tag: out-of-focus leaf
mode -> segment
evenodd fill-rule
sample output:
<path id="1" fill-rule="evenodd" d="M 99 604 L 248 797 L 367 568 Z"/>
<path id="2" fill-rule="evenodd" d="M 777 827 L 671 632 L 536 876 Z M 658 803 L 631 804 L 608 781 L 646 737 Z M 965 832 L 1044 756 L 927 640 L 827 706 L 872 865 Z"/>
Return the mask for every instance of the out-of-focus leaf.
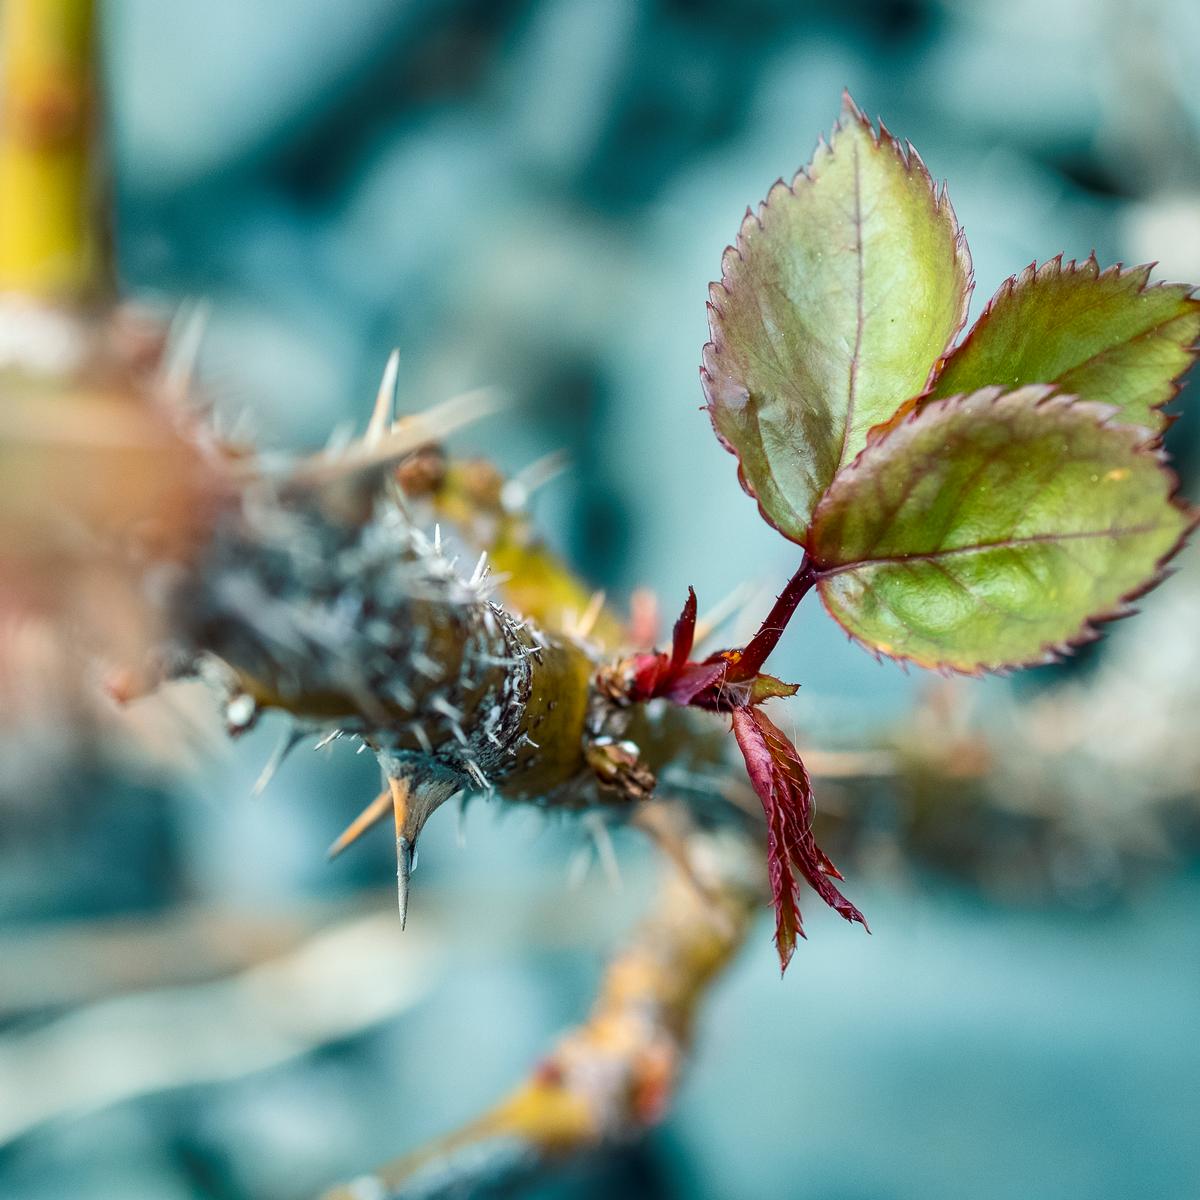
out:
<path id="1" fill-rule="evenodd" d="M 1200 306 L 1188 284 L 1148 284 L 1150 266 L 1123 270 L 1116 266 L 1101 272 L 1094 255 L 1081 263 L 1063 262 L 1061 255 L 1038 267 L 1035 263 L 1003 284 L 961 344 L 950 354 L 933 385 L 931 396 L 946 397 L 994 385 L 1009 389 L 1029 383 L 1054 383 L 1060 391 L 1117 407 L 1121 420 L 1160 432 L 1166 424 L 1160 408 L 1176 395 L 1178 379 L 1195 361 L 1194 345 L 1200 335 Z"/>
<path id="2" fill-rule="evenodd" d="M 829 877 L 842 878 L 812 835 L 812 789 L 807 770 L 789 739 L 756 707 L 735 708 L 732 714 L 734 732 L 752 784 L 763 805 L 768 827 L 768 873 L 776 914 L 776 943 L 782 970 L 786 968 L 795 949 L 797 936 L 805 937 L 798 905 L 798 890 L 794 871 L 799 871 L 823 900 L 847 920 L 867 925 L 862 913 L 840 893 Z"/>
<path id="3" fill-rule="evenodd" d="M 864 447 L 868 430 L 890 418 L 902 404 L 925 389 L 934 368 L 964 323 L 971 282 L 970 258 L 945 190 L 938 190 L 912 146 L 904 147 L 881 125 L 878 135 L 847 95 L 841 120 L 828 145 L 822 141 L 809 167 L 788 184 L 776 183 L 756 215 L 748 211 L 735 245 L 724 253 L 721 281 L 710 288 L 710 343 L 705 347 L 702 374 L 711 419 L 718 437 L 738 458 L 741 483 L 757 499 L 764 517 L 792 540 L 803 544 L 813 508 L 839 469 Z"/>
<path id="4" fill-rule="evenodd" d="M 1162 564 L 1179 547 L 1192 519 L 1172 498 L 1173 479 L 1144 429 L 1109 424 L 1113 410 L 1032 386 L 1005 394 L 998 387 L 923 405 L 888 429 L 877 432 L 862 455 L 836 479 L 814 516 L 809 549 L 824 604 L 844 628 L 874 651 L 924 666 L 974 672 L 1052 661 L 1071 645 L 1095 636 L 1093 624 L 1128 612 L 1127 601 L 1157 582 Z"/>

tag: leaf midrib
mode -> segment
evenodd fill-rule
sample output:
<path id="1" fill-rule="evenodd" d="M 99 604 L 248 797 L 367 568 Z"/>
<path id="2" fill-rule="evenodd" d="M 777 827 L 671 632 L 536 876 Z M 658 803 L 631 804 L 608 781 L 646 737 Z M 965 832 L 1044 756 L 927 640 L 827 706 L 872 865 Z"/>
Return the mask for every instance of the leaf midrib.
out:
<path id="1" fill-rule="evenodd" d="M 998 549 L 1016 549 L 1026 545 L 1046 544 L 1102 538 L 1116 539 L 1159 532 L 1168 532 L 1173 527 L 1159 522 L 1129 527 L 1029 535 L 1025 537 L 1000 539 L 996 541 L 910 554 L 863 558 L 829 567 L 817 567 L 814 573 L 818 582 L 863 567 L 894 565 L 904 565 L 915 562 L 939 563 L 947 557 L 980 553 Z"/>
<path id="2" fill-rule="evenodd" d="M 864 305 L 865 273 L 865 250 L 863 232 L 860 147 L 857 141 L 853 145 L 854 181 L 854 224 L 856 239 L 857 288 L 856 293 L 856 328 L 854 348 L 850 362 L 848 376 L 847 407 L 842 443 L 835 470 L 840 470 L 847 460 L 857 398 L 858 373 L 865 322 Z"/>

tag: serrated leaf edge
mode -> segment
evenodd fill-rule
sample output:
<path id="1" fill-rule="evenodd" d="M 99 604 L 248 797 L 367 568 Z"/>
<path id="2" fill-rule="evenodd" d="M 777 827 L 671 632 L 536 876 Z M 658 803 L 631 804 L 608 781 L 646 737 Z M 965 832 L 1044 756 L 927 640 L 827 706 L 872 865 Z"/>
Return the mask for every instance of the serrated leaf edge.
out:
<path id="1" fill-rule="evenodd" d="M 1156 562 L 1154 570 L 1145 583 L 1118 598 L 1113 608 L 1087 617 L 1074 637 L 1043 645 L 1037 656 L 1025 660 L 966 668 L 913 655 L 885 653 L 847 629 L 831 607 L 822 585 L 825 577 L 815 563 L 816 589 L 825 611 L 849 637 L 881 663 L 885 657 L 903 666 L 909 664 L 947 676 L 961 675 L 978 678 L 988 675 L 1006 676 L 1019 669 L 1063 662 L 1079 648 L 1102 637 L 1102 626 L 1137 613 L 1133 603 L 1163 582 L 1172 572 L 1168 564 L 1181 551 L 1200 522 L 1200 510 L 1180 496 L 1180 481 L 1161 443 L 1161 437 L 1145 427 L 1116 421 L 1121 412 L 1117 408 L 1057 391 L 1054 385 L 1031 384 L 1015 390 L 994 386 L 935 400 L 911 409 L 897 419 L 869 430 L 867 444 L 852 463 L 840 470 L 834 480 L 861 468 L 864 457 L 897 428 L 927 418 L 930 414 L 987 394 L 993 404 L 1018 391 L 1039 390 L 1043 392 L 1034 407 L 1065 407 L 1088 409 L 1097 415 L 1097 426 L 1143 435 L 1143 440 L 1130 446 L 1133 453 L 1150 455 L 1163 473 L 1167 487 L 1167 503 L 1186 518 L 1179 538 Z M 821 507 L 834 487 L 832 481 L 814 512 L 808 535 L 816 522 Z"/>
<path id="2" fill-rule="evenodd" d="M 740 453 L 716 427 L 713 390 L 717 359 L 725 348 L 719 325 L 725 314 L 720 301 L 734 296 L 726 281 L 730 273 L 729 264 L 735 259 L 745 264 L 746 232 L 753 226 L 765 232 L 763 218 L 774 198 L 785 192 L 795 195 L 797 186 L 812 182 L 811 171 L 820 159 L 834 155 L 834 144 L 846 121 L 856 121 L 870 136 L 877 149 L 888 148 L 906 171 L 913 172 L 925 180 L 935 219 L 948 219 L 954 232 L 954 251 L 964 270 L 965 284 L 957 321 L 944 346 L 931 365 L 922 395 L 928 392 L 966 324 L 975 283 L 974 267 L 966 237 L 948 193 L 946 180 L 938 186 L 916 148 L 907 139 L 902 145 L 880 118 L 878 131 L 853 99 L 848 89 L 843 89 L 841 114 L 834 124 L 828 141 L 822 133 L 808 163 L 798 169 L 789 184 L 781 177 L 773 183 L 756 211 L 748 205 L 733 244 L 726 246 L 721 259 L 721 279 L 710 283 L 706 308 L 710 339 L 703 347 L 700 374 L 706 410 L 718 442 L 738 460 L 738 482 L 746 494 L 754 499 L 763 520 L 789 539 L 803 546 L 806 542 L 789 534 L 772 518 L 744 474 Z M 787 506 L 796 517 L 796 527 L 807 526 L 793 507 Z M 842 463 L 834 477 L 848 465 Z"/>
<path id="3" fill-rule="evenodd" d="M 911 408 L 923 404 L 948 363 L 971 344 L 981 329 L 986 329 L 998 305 L 1005 302 L 1020 289 L 1031 289 L 1050 280 L 1081 276 L 1096 284 L 1115 278 L 1122 281 L 1142 277 L 1130 293 L 1135 296 L 1162 289 L 1180 290 L 1187 294 L 1180 297 L 1200 311 L 1200 302 L 1192 285 L 1169 281 L 1149 281 L 1156 262 L 1127 267 L 1120 261 L 1101 269 L 1094 250 L 1082 261 L 1074 259 L 1066 260 L 1064 251 L 1042 262 L 1032 261 L 1021 271 L 1004 280 L 989 299 L 975 322 L 960 342 L 940 358 L 923 392 L 906 403 L 889 422 L 880 423 L 886 427 L 901 417 Z M 1181 347 L 1190 357 L 1190 362 L 1170 380 L 1170 393 L 1149 407 L 1160 416 L 1162 427 L 1154 433 L 1159 441 L 1177 417 L 1160 411 L 1178 397 L 1184 385 L 1184 377 L 1200 355 L 1200 338 L 1193 345 Z"/>

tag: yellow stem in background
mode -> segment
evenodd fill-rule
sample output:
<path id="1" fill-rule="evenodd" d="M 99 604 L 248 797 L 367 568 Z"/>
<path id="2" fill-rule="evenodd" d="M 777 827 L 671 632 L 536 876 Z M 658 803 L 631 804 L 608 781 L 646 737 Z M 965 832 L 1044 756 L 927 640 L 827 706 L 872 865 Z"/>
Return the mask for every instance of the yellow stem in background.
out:
<path id="1" fill-rule="evenodd" d="M 14 292 L 55 303 L 85 299 L 100 282 L 104 256 L 94 217 L 96 193 L 91 146 L 95 135 L 94 0 L 0 0 L 0 250 L 0 292 Z"/>

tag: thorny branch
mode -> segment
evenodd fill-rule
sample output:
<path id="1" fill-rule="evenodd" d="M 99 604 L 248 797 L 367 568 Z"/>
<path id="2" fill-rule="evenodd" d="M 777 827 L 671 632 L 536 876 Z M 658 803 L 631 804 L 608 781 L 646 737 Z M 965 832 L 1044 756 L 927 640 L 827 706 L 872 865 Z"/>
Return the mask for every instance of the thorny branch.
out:
<path id="1" fill-rule="evenodd" d="M 83 652 L 110 660 L 109 689 L 125 701 L 171 679 L 197 675 L 218 689 L 230 734 L 248 730 L 263 709 L 283 710 L 295 724 L 288 746 L 309 735 L 356 740 L 378 758 L 386 786 L 335 848 L 341 849 L 390 809 L 395 823 L 400 919 L 407 917 L 409 872 L 423 823 L 450 796 L 488 790 L 508 800 L 642 818 L 677 866 L 660 910 L 614 967 L 593 1021 L 560 1049 L 493 1123 L 525 1129 L 532 1147 L 556 1154 L 636 1131 L 662 1107 L 678 1068 L 693 1009 L 707 981 L 735 949 L 758 894 L 746 819 L 718 798 L 657 818 L 648 803 L 658 767 L 714 758 L 707 731 L 663 706 L 620 706 L 594 685 L 598 666 L 629 640 L 622 626 L 532 539 L 520 513 L 521 480 L 506 483 L 487 467 L 448 465 L 431 444 L 483 408 L 471 397 L 401 422 L 392 418 L 397 362 L 390 361 L 365 437 L 344 451 L 271 468 L 240 447 L 223 444 L 185 401 L 195 339 L 190 331 L 167 353 L 160 330 L 101 300 L 107 221 L 92 203 L 92 0 L 16 0 L 6 7 L 6 122 L 0 130 L 0 178 L 9 240 L 0 245 L 0 280 L 13 351 L 1 420 L 6 467 L 38 476 L 37 489 L 9 476 L 1 510 L 0 566 L 21 585 L 0 600 L 4 701 L 24 704 L 23 679 L 48 676 L 80 695 Z M 70 106 L 53 129 L 20 122 L 49 114 L 37 91 L 62 68 Z M 719 835 L 743 846 L 724 860 L 737 877 L 705 876 L 700 848 Z M 497 601 L 486 561 L 489 549 L 507 577 L 510 605 Z M 73 398 L 51 411 L 39 402 L 47 375 Z M 608 1062 L 602 1094 L 584 1094 L 600 1061 Z M 705 828 L 721 808 L 732 814 L 722 835 Z"/>
<path id="2" fill-rule="evenodd" d="M 387 785 L 333 848 L 337 853 L 391 809 L 395 822 L 401 920 L 407 917 L 409 875 L 418 837 L 428 816 L 454 794 L 488 791 L 510 801 L 630 816 L 667 849 L 674 866 L 657 910 L 611 967 L 596 1010 L 510 1099 L 450 1141 L 382 1172 L 382 1184 L 358 1184 L 344 1195 L 438 1195 L 436 1177 L 459 1186 L 464 1169 L 522 1173 L 568 1155 L 633 1136 L 663 1112 L 680 1071 L 690 1024 L 706 985 L 735 951 L 764 892 L 754 823 L 718 795 L 695 797 L 689 807 L 649 801 L 658 768 L 714 756 L 707 743 L 718 729 L 664 705 L 619 704 L 597 677 L 610 652 L 594 638 L 600 607 L 569 621 L 545 611 L 546 628 L 505 608 L 494 595 L 484 550 L 467 575 L 436 520 L 440 507 L 482 517 L 497 494 L 487 470 L 478 464 L 457 496 L 456 474 L 438 468 L 435 451 L 399 454 L 398 465 L 352 448 L 342 463 L 315 473 L 307 463 L 277 479 L 254 473 L 223 504 L 205 551 L 167 590 L 165 625 L 173 635 L 158 657 L 163 675 L 201 674 L 221 687 L 229 732 L 246 730 L 264 707 L 284 709 L 305 732 L 357 740 L 377 756 Z M 517 513 L 494 506 L 487 534 L 513 534 Z M 510 552 L 512 578 L 527 582 L 527 562 Z M 471 520 L 454 541 L 474 558 Z M 570 578 L 555 563 L 550 574 L 566 586 Z M 433 521 L 431 534 L 421 533 L 417 514 Z M 550 560 L 537 550 L 544 579 Z"/>
<path id="3" fill-rule="evenodd" d="M 423 823 L 452 795 L 491 790 L 506 800 L 605 813 L 643 827 L 665 851 L 669 872 L 655 909 L 610 967 L 594 1011 L 508 1099 L 461 1132 L 331 1194 L 331 1200 L 432 1198 L 484 1182 L 497 1186 L 565 1158 L 633 1138 L 662 1115 L 681 1071 L 695 1013 L 708 985 L 736 951 L 765 892 L 759 845 L 762 831 L 721 777 L 722 757 L 711 736 L 720 720 L 654 703 L 623 705 L 596 682 L 598 669 L 640 643 L 533 539 L 521 513 L 519 481 L 504 481 L 486 465 L 447 463 L 431 443 L 480 409 L 470 398 L 403 423 L 392 420 L 396 364 L 391 360 L 365 438 L 345 451 L 270 470 L 239 448 L 223 446 L 191 415 L 161 404 L 186 394 L 187 362 L 159 362 L 163 337 L 118 309 L 81 311 L 96 289 L 105 231 L 88 218 L 91 0 L 10 0 L 5 90 L 33 98 L 9 107 L 0 135 L 0 177 L 9 241 L 0 242 L 0 288 L 68 306 L 60 311 L 4 312 L 12 343 L 41 373 L 49 368 L 76 397 L 48 416 L 34 387 L 9 386 L 1 430 L 11 459 L 41 477 L 38 490 L 10 479 L 0 514 L 6 533 L 0 564 L 20 585 L 0 605 L 1 622 L 79 630 L 78 612 L 125 612 L 124 629 L 85 630 L 124 665 L 111 684 L 126 698 L 164 679 L 196 674 L 220 689 L 230 733 L 241 733 L 268 707 L 291 714 L 295 735 L 355 739 L 379 761 L 387 785 L 336 844 L 339 851 L 390 811 L 395 821 L 400 917 L 407 916 L 409 871 Z M 740 678 L 756 674 L 814 576 L 803 564 L 735 666 Z M 42 334 L 52 316 L 70 332 L 68 357 L 48 363 Z M 43 104 L 48 65 L 66 68 L 59 109 Z M 485 552 L 506 576 L 504 603 L 495 592 Z M 652 799 L 658 775 L 677 800 Z"/>

